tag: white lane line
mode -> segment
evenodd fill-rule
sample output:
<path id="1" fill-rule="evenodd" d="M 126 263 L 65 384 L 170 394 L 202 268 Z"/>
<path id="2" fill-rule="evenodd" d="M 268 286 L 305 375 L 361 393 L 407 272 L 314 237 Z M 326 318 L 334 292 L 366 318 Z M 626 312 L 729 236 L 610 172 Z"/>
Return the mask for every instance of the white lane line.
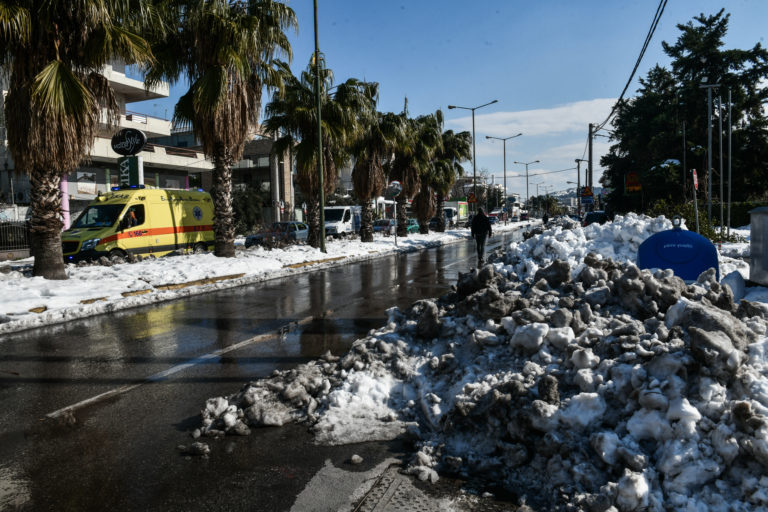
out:
<path id="1" fill-rule="evenodd" d="M 161 381 L 181 371 L 210 360 L 232 351 L 242 348 L 249 345 L 277 337 L 286 329 L 296 325 L 302 325 L 311 321 L 315 318 L 311 316 L 285 326 L 274 333 L 268 333 L 255 336 L 235 344 L 192 359 L 145 378 L 140 382 L 119 387 L 57 410 L 46 415 L 47 418 L 54 419 L 84 407 L 128 392 L 146 384 Z"/>

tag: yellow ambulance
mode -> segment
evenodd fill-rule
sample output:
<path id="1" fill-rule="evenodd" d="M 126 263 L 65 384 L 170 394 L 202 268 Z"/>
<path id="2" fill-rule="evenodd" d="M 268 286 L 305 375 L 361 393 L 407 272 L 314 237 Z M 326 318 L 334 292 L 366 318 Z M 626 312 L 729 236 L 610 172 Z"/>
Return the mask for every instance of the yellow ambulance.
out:
<path id="1" fill-rule="evenodd" d="M 214 243 L 213 220 L 213 204 L 210 196 L 207 192 L 196 191 L 132 188 L 124 188 L 100 195 L 78 216 L 69 229 L 62 233 L 62 246 L 65 263 L 114 256 L 125 257 L 129 254 L 161 256 L 177 250 L 200 252 L 211 249 Z"/>

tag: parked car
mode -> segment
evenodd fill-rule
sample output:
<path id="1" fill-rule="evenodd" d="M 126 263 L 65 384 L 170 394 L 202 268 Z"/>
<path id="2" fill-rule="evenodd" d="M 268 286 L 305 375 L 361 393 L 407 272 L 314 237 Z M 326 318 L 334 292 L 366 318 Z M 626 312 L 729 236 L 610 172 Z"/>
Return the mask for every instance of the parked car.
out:
<path id="1" fill-rule="evenodd" d="M 585 227 L 591 224 L 596 222 L 600 224 L 603 224 L 609 220 L 607 214 L 603 211 L 590 211 L 592 212 L 587 212 L 582 221 L 582 226 Z"/>
<path id="2" fill-rule="evenodd" d="M 248 248 L 255 245 L 262 245 L 269 242 L 284 241 L 288 242 L 299 241 L 306 241 L 308 236 L 308 227 L 305 223 L 296 221 L 287 221 L 283 222 L 275 222 L 269 228 L 258 233 L 246 236 L 245 247 Z"/>
<path id="3" fill-rule="evenodd" d="M 396 219 L 379 219 L 374 221 L 373 225 L 373 229 L 374 233 L 383 233 L 384 235 L 388 235 L 392 234 L 396 228 Z"/>
<path id="4" fill-rule="evenodd" d="M 407 229 L 407 233 L 415 233 L 419 232 L 419 225 L 417 219 L 411 218 L 409 219 L 408 220 Z"/>
<path id="5" fill-rule="evenodd" d="M 499 218 L 497 214 L 492 213 L 488 215 L 489 221 L 492 225 L 496 224 L 499 222 Z"/>
<path id="6" fill-rule="evenodd" d="M 529 216 L 528 212 L 521 212 L 520 217 L 520 221 L 524 221 L 529 220 Z"/>
<path id="7" fill-rule="evenodd" d="M 519 222 L 520 220 L 520 216 L 518 215 L 513 215 L 510 219 L 511 222 Z"/>

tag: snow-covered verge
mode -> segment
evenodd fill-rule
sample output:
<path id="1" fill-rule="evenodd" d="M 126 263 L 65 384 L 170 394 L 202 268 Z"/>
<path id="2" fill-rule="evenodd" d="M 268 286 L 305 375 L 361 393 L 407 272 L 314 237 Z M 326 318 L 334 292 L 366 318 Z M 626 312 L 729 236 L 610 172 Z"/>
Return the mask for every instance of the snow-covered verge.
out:
<path id="1" fill-rule="evenodd" d="M 627 216 L 606 225 L 565 230 L 558 226 L 496 255 L 495 262 L 461 276 L 454 291 L 436 300 L 421 300 L 407 310 L 390 309 L 388 325 L 357 341 L 344 357 L 326 357 L 248 384 L 231 396 L 208 399 L 202 414 L 202 426 L 194 435 L 247 434 L 251 427 L 306 421 L 320 443 L 340 444 L 406 435 L 413 439 L 414 453 L 405 470 L 424 480 L 436 481 L 439 473 L 466 475 L 512 494 L 537 510 L 690 510 L 727 511 L 768 510 L 768 380 L 767 304 L 744 299 L 734 301 L 734 286 L 718 283 L 712 269 L 688 285 L 668 271 L 639 270 L 631 260 L 637 245 L 651 233 L 671 227 L 666 220 Z M 721 261 L 722 274 L 744 270 L 739 261 Z M 741 278 L 738 272 L 730 277 L 732 284 Z"/>
<path id="2" fill-rule="evenodd" d="M 277 249 L 259 247 L 243 248 L 241 240 L 234 258 L 221 259 L 211 254 L 188 254 L 146 259 L 133 263 L 103 260 L 94 264 L 70 264 L 66 266 L 67 280 L 55 281 L 32 276 L 32 259 L 0 264 L 0 334 L 38 327 L 212 291 L 244 285 L 315 269 L 374 258 L 398 252 L 408 252 L 463 240 L 469 237 L 469 229 L 459 228 L 441 233 L 411 234 L 406 238 L 398 237 L 397 246 L 393 237 L 376 236 L 373 243 L 364 243 L 354 238 L 327 241 L 325 253 L 302 243 Z M 513 223 L 496 227 L 497 231 L 520 229 L 528 223 Z"/>

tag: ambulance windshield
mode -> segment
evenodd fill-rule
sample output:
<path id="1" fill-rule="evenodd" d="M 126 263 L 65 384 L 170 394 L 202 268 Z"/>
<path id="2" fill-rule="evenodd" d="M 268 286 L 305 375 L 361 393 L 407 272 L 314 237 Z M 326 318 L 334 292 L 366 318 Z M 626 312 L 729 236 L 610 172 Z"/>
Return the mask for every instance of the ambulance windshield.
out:
<path id="1" fill-rule="evenodd" d="M 125 204 L 100 204 L 90 206 L 80 214 L 77 219 L 72 225 L 70 229 L 77 228 L 84 228 L 105 227 L 114 225 L 117 221 L 119 215 L 125 207 Z"/>

